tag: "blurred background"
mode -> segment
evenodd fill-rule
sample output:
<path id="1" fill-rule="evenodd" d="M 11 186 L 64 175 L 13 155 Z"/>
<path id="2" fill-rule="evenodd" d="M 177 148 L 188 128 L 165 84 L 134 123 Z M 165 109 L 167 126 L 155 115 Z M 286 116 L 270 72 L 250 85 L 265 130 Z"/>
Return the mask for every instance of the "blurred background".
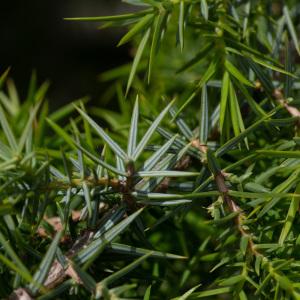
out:
<path id="1" fill-rule="evenodd" d="M 99 98 L 104 89 L 104 85 L 97 79 L 99 73 L 130 60 L 128 45 L 116 48 L 118 40 L 122 34 L 121 30 L 117 28 L 101 30 L 97 30 L 97 23 L 76 22 L 64 21 L 64 17 L 109 15 L 127 12 L 130 7 L 119 0 L 66 0 L 62 1 L 44 0 L 14 1 L 1 1 L 0 20 L 0 35 L 1 39 L 0 56 L 0 74 L 11 65 L 11 71 L 10 76 L 14 79 L 21 97 L 24 98 L 26 94 L 30 77 L 33 70 L 37 73 L 38 82 L 42 83 L 45 79 L 50 79 L 51 85 L 48 95 L 52 108 L 88 94 L 94 101 Z"/>

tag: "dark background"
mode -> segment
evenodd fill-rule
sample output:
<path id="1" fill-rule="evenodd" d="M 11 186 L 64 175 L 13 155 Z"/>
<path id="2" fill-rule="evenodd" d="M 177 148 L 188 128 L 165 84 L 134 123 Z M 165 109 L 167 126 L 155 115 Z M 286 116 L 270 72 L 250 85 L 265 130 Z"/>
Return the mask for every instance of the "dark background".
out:
<path id="1" fill-rule="evenodd" d="M 52 82 L 48 96 L 53 107 L 87 95 L 91 96 L 94 101 L 99 98 L 104 88 L 97 78 L 98 73 L 130 60 L 128 47 L 117 48 L 116 45 L 122 33 L 120 29 L 115 28 L 102 30 L 97 29 L 98 23 L 82 22 L 73 22 L 62 20 L 66 17 L 111 15 L 125 12 L 132 8 L 128 5 L 122 4 L 120 0 L 65 0 L 61 1 L 47 0 L 39 0 L 6 1 L 2 0 L 0 12 L 0 74 L 10 65 L 12 69 L 10 75 L 15 81 L 21 98 L 25 97 L 32 70 L 36 70 L 39 84 L 48 79 Z"/>

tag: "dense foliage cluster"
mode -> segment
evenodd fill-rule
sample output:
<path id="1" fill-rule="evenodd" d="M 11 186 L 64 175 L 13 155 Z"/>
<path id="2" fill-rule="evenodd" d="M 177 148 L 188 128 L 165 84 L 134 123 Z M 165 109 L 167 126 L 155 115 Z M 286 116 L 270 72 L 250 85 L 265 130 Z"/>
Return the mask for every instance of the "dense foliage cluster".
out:
<path id="1" fill-rule="evenodd" d="M 211 297 L 215 299 L 300 299 L 300 223 L 299 212 L 300 190 L 300 105 L 299 101 L 300 51 L 297 34 L 300 24 L 300 5 L 296 1 L 222 0 L 125 0 L 133 11 L 116 16 L 70 18 L 65 21 L 92 21 L 104 28 L 108 26 L 124 26 L 128 29 L 118 46 L 131 42 L 133 46 L 133 62 L 101 74 L 100 79 L 111 84 L 101 102 L 118 101 L 119 112 L 89 106 L 86 99 L 81 99 L 50 113 L 46 96 L 48 82 L 38 86 L 34 74 L 30 82 L 27 99 L 20 99 L 7 69 L 0 78 L 0 297 L 15 299 L 195 299 Z"/>

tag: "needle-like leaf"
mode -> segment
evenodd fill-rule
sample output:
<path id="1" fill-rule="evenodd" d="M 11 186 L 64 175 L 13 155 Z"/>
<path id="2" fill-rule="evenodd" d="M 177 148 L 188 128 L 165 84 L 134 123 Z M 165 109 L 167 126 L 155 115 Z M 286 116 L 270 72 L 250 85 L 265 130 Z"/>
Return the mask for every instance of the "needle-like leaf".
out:
<path id="1" fill-rule="evenodd" d="M 1 232 L 0 233 L 0 243 L 2 246 L 4 250 L 11 259 L 17 268 L 19 269 L 22 274 L 24 274 L 23 276 L 28 279 L 31 278 L 31 275 L 29 271 L 15 252 L 8 241 L 5 238 Z"/>
<path id="2" fill-rule="evenodd" d="M 153 122 L 145 134 L 142 139 L 137 146 L 133 155 L 133 162 L 134 160 L 135 162 L 142 152 L 160 123 L 167 113 L 175 101 L 175 99 L 169 103 L 159 115 Z"/>
<path id="3" fill-rule="evenodd" d="M 107 277 L 97 284 L 100 288 L 104 285 L 110 285 L 121 277 L 125 276 L 128 273 L 137 267 L 145 260 L 150 256 L 152 255 L 152 252 L 149 252 L 136 260 L 125 267 L 119 270 L 111 275 Z"/>
<path id="4" fill-rule="evenodd" d="M 209 15 L 209 11 L 207 1 L 205 0 L 201 0 L 200 5 L 201 3 L 201 12 L 205 20 L 208 20 Z"/>
<path id="5" fill-rule="evenodd" d="M 208 138 L 209 128 L 209 123 L 208 106 L 208 102 L 207 89 L 205 84 L 202 89 L 201 101 L 200 116 L 199 135 L 199 139 L 201 143 L 206 144 Z"/>
<path id="6" fill-rule="evenodd" d="M 213 48 L 213 44 L 211 43 L 206 43 L 196 55 L 196 56 L 184 64 L 177 72 L 178 73 L 180 73 L 187 70 L 188 69 L 192 67 L 196 64 L 205 59 L 206 57 L 212 49 Z"/>
<path id="7" fill-rule="evenodd" d="M 217 58 L 212 61 L 207 69 L 201 78 L 197 85 L 195 90 L 191 93 L 187 100 L 185 100 L 183 105 L 179 108 L 176 115 L 174 116 L 172 121 L 175 120 L 175 119 L 189 104 L 199 92 L 203 85 L 207 83 L 210 79 L 216 72 L 219 60 Z"/>
<path id="8" fill-rule="evenodd" d="M 149 58 L 148 73 L 148 83 L 150 83 L 151 76 L 154 63 L 154 59 L 159 47 L 161 37 L 168 15 L 167 11 L 165 9 L 161 9 L 158 16 L 156 17 L 154 30 L 152 40 Z"/>
<path id="9" fill-rule="evenodd" d="M 5 82 L 10 71 L 10 67 L 8 67 L 2 74 L 0 77 L 0 89 L 1 89 L 4 83 Z"/>
<path id="10" fill-rule="evenodd" d="M 0 104 L 0 122 L 2 126 L 3 131 L 8 142 L 12 150 L 13 151 L 17 153 L 18 149 L 17 143 L 15 137 L 11 128 L 8 122 L 5 114 Z"/>
<path id="11" fill-rule="evenodd" d="M 111 243 L 111 245 L 106 249 L 110 252 L 115 253 L 119 253 L 128 255 L 133 256 L 142 256 L 146 254 L 151 253 L 151 257 L 153 257 L 165 259 L 186 259 L 186 257 L 178 255 L 168 253 L 159 251 L 155 251 L 126 245 L 117 243 Z"/>
<path id="12" fill-rule="evenodd" d="M 117 143 L 109 137 L 101 127 L 91 118 L 82 110 L 80 108 L 76 107 L 77 110 L 85 120 L 89 121 L 88 122 L 97 133 L 108 145 L 118 156 L 124 160 L 127 160 L 128 158 L 127 154 L 123 151 Z"/>
<path id="13" fill-rule="evenodd" d="M 299 208 L 300 198 L 300 197 L 293 197 L 291 201 L 289 209 L 287 214 L 286 219 L 281 232 L 278 243 L 282 246 L 287 237 L 292 227 L 294 220 Z M 299 195 L 300 193 L 300 185 L 298 182 L 295 192 L 295 194 Z"/>
<path id="14" fill-rule="evenodd" d="M 238 136 L 240 133 L 241 132 L 245 131 L 244 123 L 241 114 L 240 110 L 239 105 L 235 91 L 232 84 L 230 84 L 229 87 L 229 98 L 231 117 L 232 123 L 235 136 Z M 247 147 L 248 149 L 248 144 L 247 139 L 246 137 L 244 140 Z"/>
<path id="15" fill-rule="evenodd" d="M 68 144 L 71 148 L 76 149 L 74 142 L 67 132 L 56 123 L 51 120 L 51 119 L 48 118 L 46 119 L 48 123 L 55 132 Z"/>
<path id="16" fill-rule="evenodd" d="M 195 299 L 207 297 L 211 296 L 222 295 L 226 294 L 231 292 L 232 288 L 230 287 L 224 287 L 220 288 L 209 290 L 204 291 L 200 292 L 193 293 L 191 296 L 191 299 Z"/>
<path id="17" fill-rule="evenodd" d="M 149 286 L 148 287 L 145 293 L 143 300 L 150 300 L 151 292 L 151 285 Z"/>
<path id="18" fill-rule="evenodd" d="M 193 172 L 177 171 L 173 171 L 169 170 L 171 171 L 140 171 L 135 174 L 135 176 L 144 177 L 158 177 L 162 176 L 171 177 L 181 177 L 196 176 L 200 174 L 197 172 Z"/>
<path id="19" fill-rule="evenodd" d="M 93 260 L 103 251 L 107 244 L 109 244 L 114 238 L 125 230 L 134 220 L 142 211 L 142 209 L 140 209 L 113 227 L 97 239 L 93 241 L 87 246 L 78 252 L 78 254 L 74 257 L 74 261 L 77 263 L 82 264 L 89 262 L 89 263 Z"/>
<path id="20" fill-rule="evenodd" d="M 138 125 L 139 107 L 139 99 L 137 95 L 132 115 L 131 122 L 130 130 L 128 140 L 127 153 L 130 158 L 132 157 L 134 152 L 136 148 L 137 137 Z"/>
<path id="21" fill-rule="evenodd" d="M 110 165 L 101 159 L 97 157 L 93 154 L 91 153 L 80 145 L 74 142 L 75 146 L 81 150 L 85 155 L 93 161 L 97 163 L 101 166 L 110 171 L 116 174 L 123 176 L 127 176 L 127 173 L 124 172 Z"/>
<path id="22" fill-rule="evenodd" d="M 180 48 L 181 52 L 183 51 L 184 43 L 184 36 L 185 16 L 185 2 L 182 0 L 181 0 L 179 6 L 179 11 L 178 28 L 178 32 Z"/>
<path id="23" fill-rule="evenodd" d="M 291 19 L 288 7 L 285 5 L 284 4 L 283 11 L 288 29 L 293 41 L 295 48 L 297 51 L 300 56 L 299 40 L 298 42 L 298 40 L 296 30 L 294 27 L 293 23 Z"/>
<path id="24" fill-rule="evenodd" d="M 30 134 L 30 130 L 32 129 L 32 125 L 33 121 L 36 116 L 38 110 L 40 106 L 40 103 L 38 103 L 33 109 L 30 113 L 27 123 L 24 129 L 23 130 L 22 135 L 20 138 L 18 146 L 18 152 L 21 153 Z"/>
<path id="25" fill-rule="evenodd" d="M 95 291 L 96 287 L 96 282 L 91 275 L 89 275 L 86 271 L 81 268 L 76 264 L 73 262 L 72 261 L 71 266 L 76 273 L 80 279 L 84 287 L 88 290 L 93 293 Z"/>
<path id="26" fill-rule="evenodd" d="M 240 141 L 246 137 L 253 131 L 260 126 L 269 118 L 270 118 L 270 115 L 267 116 L 253 123 L 250 127 L 247 128 L 237 136 L 233 138 L 228 141 L 223 145 L 215 152 L 217 158 L 223 155 L 237 145 Z"/>
<path id="27" fill-rule="evenodd" d="M 88 17 L 80 17 L 68 18 L 64 18 L 64 20 L 71 21 L 85 21 L 100 22 L 115 21 L 133 19 L 138 18 L 141 16 L 146 15 L 153 12 L 153 10 L 152 9 L 149 9 L 141 11 L 138 12 L 125 14 L 112 16 L 108 16 Z"/>
<path id="28" fill-rule="evenodd" d="M 224 64 L 227 71 L 238 80 L 244 84 L 251 87 L 254 87 L 254 85 L 247 79 L 245 77 L 229 60 L 225 60 L 225 62 Z"/>
<path id="29" fill-rule="evenodd" d="M 174 142 L 177 136 L 178 135 L 175 135 L 171 138 L 162 146 L 147 160 L 146 161 L 143 166 L 143 171 L 149 171 L 154 168 L 157 164 L 162 158 Z"/>
<path id="30" fill-rule="evenodd" d="M 140 21 L 135 24 L 128 33 L 124 35 L 118 44 L 118 46 L 120 46 L 126 43 L 131 40 L 134 36 L 143 30 L 144 30 L 145 26 L 146 28 L 152 20 L 153 19 L 153 15 L 152 14 L 148 14 L 144 16 L 143 16 Z"/>
<path id="31" fill-rule="evenodd" d="M 227 103 L 229 87 L 230 83 L 229 75 L 227 71 L 225 71 L 223 76 L 221 93 L 221 97 L 220 112 L 220 130 L 222 133 L 224 124 L 226 111 L 227 107 Z"/>
<path id="32" fill-rule="evenodd" d="M 146 45 L 149 39 L 150 35 L 151 29 L 149 28 L 144 35 L 139 45 L 133 61 L 128 80 L 126 88 L 126 95 L 127 95 L 131 86 L 133 82 L 133 80 L 138 68 L 138 66 L 142 57 Z"/>
<path id="33" fill-rule="evenodd" d="M 171 107 L 169 111 L 172 117 L 176 118 L 175 121 L 179 129 L 184 136 L 187 140 L 192 140 L 194 135 L 192 131 L 184 120 L 179 116 L 176 117 L 177 114 L 177 110 L 173 107 Z"/>
<path id="34" fill-rule="evenodd" d="M 38 269 L 35 273 L 33 277 L 34 282 L 35 282 L 41 285 L 43 284 L 49 271 L 53 261 L 54 261 L 55 256 L 58 245 L 63 232 L 61 231 L 56 234 L 56 235 L 46 253 Z M 30 284 L 29 287 L 30 290 L 33 295 L 37 293 L 38 292 L 38 288 L 35 284 Z"/>
<path id="35" fill-rule="evenodd" d="M 90 191 L 88 187 L 88 186 L 85 181 L 84 181 L 82 185 L 83 190 L 84 194 L 84 197 L 86 202 L 87 208 L 89 215 L 90 219 L 92 216 L 92 207 Z"/>

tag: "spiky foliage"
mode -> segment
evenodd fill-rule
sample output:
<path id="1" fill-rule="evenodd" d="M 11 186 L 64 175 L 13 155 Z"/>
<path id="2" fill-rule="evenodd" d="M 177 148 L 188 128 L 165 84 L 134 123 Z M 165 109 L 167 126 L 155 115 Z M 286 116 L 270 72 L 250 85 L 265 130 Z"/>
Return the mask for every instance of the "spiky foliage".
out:
<path id="1" fill-rule="evenodd" d="M 20 102 L 12 81 L 7 80 L 7 93 L 3 88 L 0 94 L 1 107 L 0 166 L 0 244 L 1 275 L 0 292 L 2 297 L 49 299 L 87 298 L 106 299 L 195 299 L 209 297 L 216 299 L 300 299 L 299 218 L 300 185 L 299 180 L 299 79 L 299 46 L 297 35 L 300 9 L 296 1 L 276 2 L 272 1 L 126 0 L 139 9 L 119 16 L 75 18 L 76 20 L 101 22 L 106 26 L 129 26 L 129 30 L 120 41 L 119 46 L 132 40 L 137 49 L 131 66 L 123 66 L 102 75 L 102 80 L 117 80 L 104 99 L 119 97 L 120 113 L 97 108 L 89 108 L 82 99 L 49 115 L 47 102 L 44 98 L 47 84 L 37 88 L 33 77 L 26 102 Z M 99 125 L 100 118 L 111 128 L 110 133 Z M 8 77 L 6 71 L 0 79 L 1 87 Z"/>

